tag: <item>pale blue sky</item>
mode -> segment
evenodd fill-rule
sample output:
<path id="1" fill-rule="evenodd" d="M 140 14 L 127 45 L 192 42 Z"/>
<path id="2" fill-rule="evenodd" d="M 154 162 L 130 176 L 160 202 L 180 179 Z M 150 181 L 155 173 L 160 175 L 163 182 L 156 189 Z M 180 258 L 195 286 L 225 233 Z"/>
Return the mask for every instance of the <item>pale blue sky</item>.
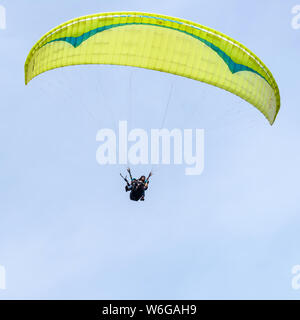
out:
<path id="1" fill-rule="evenodd" d="M 289 0 L 241 1 L 202 0 L 134 1 L 0 0 L 7 10 L 7 30 L 0 30 L 0 84 L 1 88 L 0 123 L 0 264 L 5 266 L 7 273 L 7 290 L 0 292 L 0 299 L 148 299 L 266 299 L 271 298 L 300 299 L 300 292 L 291 288 L 291 268 L 300 262 L 300 220 L 299 187 L 300 139 L 299 118 L 300 30 L 291 29 L 291 9 L 298 2 Z M 24 87 L 24 61 L 33 44 L 52 27 L 72 18 L 92 13 L 123 10 L 153 12 L 188 19 L 221 31 L 246 45 L 270 68 L 280 88 L 282 107 L 272 128 L 263 116 L 254 108 L 234 95 L 199 82 L 153 71 L 113 66 L 90 66 L 60 69 L 42 75 Z M 118 120 L 128 120 L 131 127 L 156 128 L 160 126 L 171 85 L 174 89 L 165 126 L 169 128 L 205 128 L 205 170 L 201 176 L 184 176 L 184 166 L 161 166 L 157 167 L 144 203 L 130 203 L 119 176 L 120 165 L 100 167 L 96 161 L 96 132 L 103 127 L 114 128 Z M 137 175 L 149 170 L 149 166 L 133 168 Z"/>

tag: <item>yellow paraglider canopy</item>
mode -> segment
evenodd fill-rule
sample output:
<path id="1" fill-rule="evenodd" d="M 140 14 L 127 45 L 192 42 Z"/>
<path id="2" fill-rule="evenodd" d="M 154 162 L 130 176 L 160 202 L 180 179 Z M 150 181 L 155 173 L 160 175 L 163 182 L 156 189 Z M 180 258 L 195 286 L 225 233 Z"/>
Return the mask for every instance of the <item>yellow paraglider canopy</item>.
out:
<path id="1" fill-rule="evenodd" d="M 242 44 L 217 31 L 189 21 L 162 15 L 137 12 L 116 12 L 91 15 L 74 19 L 55 28 L 42 37 L 34 46 L 28 55 L 25 65 L 25 80 L 26 84 L 36 76 L 48 70 L 66 66 L 84 64 L 107 64 L 133 66 L 171 73 L 204 82 L 219 87 L 239 96 L 250 103 L 262 112 L 272 125 L 280 108 L 280 96 L 278 87 L 271 73 L 261 60 Z"/>

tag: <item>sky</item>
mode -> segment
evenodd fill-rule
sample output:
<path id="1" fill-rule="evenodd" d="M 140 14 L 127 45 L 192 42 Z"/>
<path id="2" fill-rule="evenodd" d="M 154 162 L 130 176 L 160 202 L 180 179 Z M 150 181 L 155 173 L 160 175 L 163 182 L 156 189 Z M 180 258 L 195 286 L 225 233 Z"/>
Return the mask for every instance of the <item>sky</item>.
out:
<path id="1" fill-rule="evenodd" d="M 300 299 L 300 291 L 292 288 L 292 267 L 300 264 L 300 221 L 299 186 L 300 140 L 299 117 L 300 31 L 291 27 L 292 10 L 298 0 L 270 0 L 245 2 L 234 0 L 139 1 L 135 0 L 81 1 L 0 0 L 0 5 L 6 8 L 6 30 L 0 30 L 0 232 L 0 264 L 6 271 L 6 290 L 0 290 L 0 299 Z M 135 68 L 112 66 L 82 66 L 59 69 L 43 74 L 24 86 L 24 63 L 31 48 L 38 39 L 52 28 L 75 17 L 109 11 L 139 11 L 164 14 L 197 22 L 227 34 L 252 50 L 269 68 L 277 81 L 281 95 L 281 109 L 273 126 L 250 104 L 227 92 L 200 82 L 168 74 Z M 185 176 L 185 165 L 156 165 L 145 201 L 136 203 L 129 200 L 119 173 L 127 170 L 125 165 L 100 166 L 96 160 L 97 143 L 96 134 L 102 128 L 116 129 L 119 120 L 127 120 L 130 128 L 160 128 L 172 87 L 171 97 L 164 124 L 164 128 L 205 129 L 205 168 L 200 176 Z M 131 166 L 135 176 L 148 173 L 152 166 Z"/>

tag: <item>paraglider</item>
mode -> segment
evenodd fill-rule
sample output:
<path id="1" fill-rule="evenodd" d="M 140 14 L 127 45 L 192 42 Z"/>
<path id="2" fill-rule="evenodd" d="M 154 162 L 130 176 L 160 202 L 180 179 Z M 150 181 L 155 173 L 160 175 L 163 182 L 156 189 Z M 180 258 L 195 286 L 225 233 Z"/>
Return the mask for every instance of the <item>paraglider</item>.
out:
<path id="1" fill-rule="evenodd" d="M 148 188 L 149 184 L 149 180 L 152 175 L 152 172 L 150 172 L 147 178 L 143 175 L 138 179 L 133 178 L 131 172 L 130 168 L 127 169 L 130 177 L 130 182 L 128 181 L 127 176 L 125 178 L 120 172 L 120 175 L 124 180 L 126 183 L 125 190 L 126 192 L 130 191 L 130 200 L 137 201 L 144 201 L 145 199 L 145 192 Z"/>
<path id="2" fill-rule="evenodd" d="M 280 93 L 276 82 L 271 72 L 259 58 L 242 44 L 220 32 L 190 21 L 163 15 L 138 12 L 115 12 L 96 14 L 77 18 L 61 24 L 44 35 L 33 47 L 28 55 L 25 65 L 25 81 L 26 85 L 34 78 L 42 73 L 57 68 L 74 65 L 93 64 L 124 65 L 160 71 L 169 73 L 199 81 L 221 88 L 240 97 L 251 104 L 264 114 L 272 126 L 280 109 Z M 147 179 L 143 176 L 139 179 L 132 179 L 130 171 L 131 182 L 122 176 L 126 183 L 126 191 L 130 192 L 130 199 L 136 201 L 143 201 L 149 182 L 150 174 Z"/>

